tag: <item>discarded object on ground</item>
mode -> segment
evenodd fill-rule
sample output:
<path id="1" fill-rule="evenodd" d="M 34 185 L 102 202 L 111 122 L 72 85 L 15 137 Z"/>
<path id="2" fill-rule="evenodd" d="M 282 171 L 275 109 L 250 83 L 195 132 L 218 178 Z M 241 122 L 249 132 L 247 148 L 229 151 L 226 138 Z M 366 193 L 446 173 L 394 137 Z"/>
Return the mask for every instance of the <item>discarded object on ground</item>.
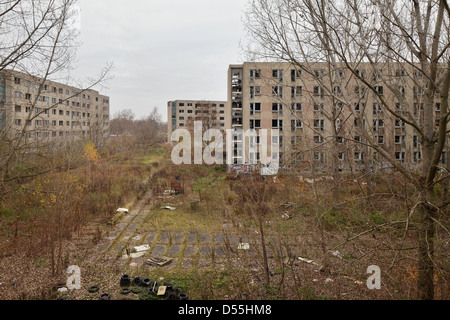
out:
<path id="1" fill-rule="evenodd" d="M 88 289 L 89 293 L 96 293 L 101 289 L 97 286 L 92 286 Z"/>
<path id="2" fill-rule="evenodd" d="M 102 293 L 104 294 L 100 295 L 99 300 L 109 300 L 111 299 L 111 295 L 108 293 Z"/>
<path id="3" fill-rule="evenodd" d="M 131 289 L 127 288 L 123 288 L 121 291 L 122 296 L 123 295 L 127 295 L 131 293 Z"/>
<path id="4" fill-rule="evenodd" d="M 309 264 L 313 264 L 317 265 L 317 263 L 312 260 L 306 259 L 307 258 L 298 257 L 298 261 L 299 260 L 303 262 L 305 262 Z"/>
<path id="5" fill-rule="evenodd" d="M 334 251 L 333 253 L 332 251 L 332 255 L 336 257 L 340 257 L 338 258 L 343 259 L 343 255 L 338 251 Z"/>
<path id="6" fill-rule="evenodd" d="M 127 274 L 126 274 L 122 276 L 120 280 L 120 286 L 123 287 L 127 287 L 131 284 L 131 280 L 129 275 Z"/>
<path id="7" fill-rule="evenodd" d="M 176 182 L 172 182 L 171 185 L 171 194 L 177 195 L 184 194 L 184 189 L 179 181 L 179 176 L 177 180 L 176 178 Z"/>
<path id="8" fill-rule="evenodd" d="M 161 209 L 170 210 L 171 211 L 175 211 L 176 209 L 176 208 L 169 206 L 164 206 L 166 207 L 161 207 Z"/>
<path id="9" fill-rule="evenodd" d="M 59 291 L 57 292 L 63 293 L 61 292 L 66 292 L 69 290 L 66 288 L 61 288 L 57 290 Z"/>
<path id="10" fill-rule="evenodd" d="M 120 208 L 116 211 L 119 213 L 128 213 L 129 211 L 129 209 L 124 208 Z"/>
<path id="11" fill-rule="evenodd" d="M 139 258 L 143 256 L 145 256 L 146 252 L 139 252 L 137 253 L 132 253 L 122 256 L 123 259 L 126 259 L 130 258 L 134 259 Z"/>
<path id="12" fill-rule="evenodd" d="M 148 259 L 147 260 L 147 264 L 154 266 L 162 267 L 166 265 L 167 265 L 172 262 L 172 260 L 171 258 L 163 257 L 152 257 Z"/>
<path id="13" fill-rule="evenodd" d="M 240 243 L 238 246 L 238 250 L 249 250 L 250 248 L 250 244 L 248 243 Z"/>
<path id="14" fill-rule="evenodd" d="M 149 287 L 151 285 L 152 281 L 152 280 L 148 278 L 144 278 L 146 279 L 143 279 L 142 284 L 144 287 Z"/>
<path id="15" fill-rule="evenodd" d="M 143 278 L 139 277 L 135 277 L 137 278 L 134 278 L 133 283 L 134 286 L 141 286 L 143 282 Z"/>
<path id="16" fill-rule="evenodd" d="M 135 247 L 134 246 L 134 250 L 139 253 L 140 252 L 142 252 L 150 250 L 150 245 L 143 245 Z"/>
<path id="17" fill-rule="evenodd" d="M 327 278 L 325 281 L 325 283 L 330 283 L 334 282 L 334 280 L 330 278 Z"/>
<path id="18" fill-rule="evenodd" d="M 158 296 L 165 296 L 166 294 L 167 286 L 161 286 L 158 288 L 157 295 Z"/>
<path id="19" fill-rule="evenodd" d="M 285 212 L 282 216 L 282 219 L 287 220 L 291 219 L 293 217 L 290 216 L 286 213 Z"/>
<path id="20" fill-rule="evenodd" d="M 133 287 L 131 290 L 131 292 L 135 294 L 139 294 L 143 292 L 142 288 L 137 287 Z"/>

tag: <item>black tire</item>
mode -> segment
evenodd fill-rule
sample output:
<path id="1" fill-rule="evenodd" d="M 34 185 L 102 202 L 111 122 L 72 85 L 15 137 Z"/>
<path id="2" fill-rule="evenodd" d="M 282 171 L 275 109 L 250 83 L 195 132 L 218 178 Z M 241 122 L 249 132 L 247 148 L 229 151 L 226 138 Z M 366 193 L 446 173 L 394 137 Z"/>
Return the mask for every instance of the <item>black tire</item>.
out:
<path id="1" fill-rule="evenodd" d="M 126 274 L 122 276 L 120 280 L 120 286 L 123 287 L 127 287 L 131 284 L 131 280 L 129 275 Z"/>
<path id="2" fill-rule="evenodd" d="M 102 293 L 104 294 L 100 295 L 99 300 L 109 300 L 111 299 L 111 295 L 108 293 Z"/>
<path id="3" fill-rule="evenodd" d="M 132 292 L 131 289 L 127 288 L 123 288 L 121 291 L 122 296 L 123 295 L 127 295 L 131 293 Z"/>
<path id="4" fill-rule="evenodd" d="M 91 286 L 88 290 L 89 293 L 95 293 L 99 292 L 100 288 L 97 286 Z"/>
<path id="5" fill-rule="evenodd" d="M 142 289 L 138 287 L 135 287 L 131 289 L 131 292 L 135 294 L 138 294 L 142 293 L 143 290 Z"/>
<path id="6" fill-rule="evenodd" d="M 180 287 L 178 286 L 174 286 L 172 290 L 177 293 L 182 293 L 183 291 L 184 290 Z"/>
<path id="7" fill-rule="evenodd" d="M 151 279 L 147 278 L 145 279 L 143 279 L 142 282 L 142 286 L 147 287 L 148 287 L 153 283 Z"/>
<path id="8" fill-rule="evenodd" d="M 181 300 L 184 301 L 189 300 L 187 295 L 183 293 L 178 293 L 178 297 L 179 299 L 177 300 Z"/>
<path id="9" fill-rule="evenodd" d="M 135 279 L 134 277 L 133 284 L 133 285 L 138 287 L 141 286 L 142 286 L 143 280 L 141 277 L 136 277 Z"/>
<path id="10" fill-rule="evenodd" d="M 170 300 L 179 300 L 179 297 L 176 293 L 172 292 L 167 296 L 167 298 L 165 299 Z"/>

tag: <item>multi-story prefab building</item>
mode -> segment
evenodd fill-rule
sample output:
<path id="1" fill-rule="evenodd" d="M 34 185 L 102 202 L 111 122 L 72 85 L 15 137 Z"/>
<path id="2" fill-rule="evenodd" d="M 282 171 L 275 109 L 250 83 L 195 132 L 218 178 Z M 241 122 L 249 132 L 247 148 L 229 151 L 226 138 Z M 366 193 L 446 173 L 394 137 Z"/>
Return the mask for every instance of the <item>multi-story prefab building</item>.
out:
<path id="1" fill-rule="evenodd" d="M 46 81 L 15 71 L 5 70 L 0 73 L 0 129 L 10 137 L 14 137 L 25 129 L 25 138 L 35 140 L 39 142 L 53 142 L 58 139 L 63 140 L 69 137 L 83 137 L 95 141 L 103 140 L 109 135 L 110 107 L 109 97 L 105 96 L 94 90 L 84 90 L 51 81 Z"/>
<path id="2" fill-rule="evenodd" d="M 360 64 L 357 71 L 372 86 L 376 89 L 376 94 L 370 89 L 348 69 L 344 67 L 331 70 L 327 64 L 319 63 L 297 66 L 287 63 L 265 62 L 250 62 L 239 65 L 230 65 L 228 75 L 228 89 L 229 111 L 226 115 L 232 129 L 253 130 L 258 132 L 262 129 L 277 129 L 281 132 L 278 140 L 280 165 L 289 166 L 314 166 L 328 169 L 334 164 L 343 169 L 353 166 L 359 167 L 366 163 L 384 166 L 383 160 L 367 143 L 361 133 L 361 128 L 369 133 L 371 141 L 390 153 L 398 161 L 409 163 L 413 168 L 421 162 L 421 145 L 419 136 L 413 126 L 407 124 L 404 120 L 414 121 L 420 125 L 423 120 L 423 106 L 424 100 L 422 75 L 410 65 L 381 66 L 375 72 L 369 64 Z M 248 163 L 260 159 L 261 154 L 252 147 L 261 143 L 259 138 L 251 138 L 244 142 L 242 152 L 234 152 L 234 163 Z M 434 104 L 434 113 L 437 129 L 439 124 L 441 100 L 437 94 Z M 388 102 L 391 110 L 402 117 L 396 117 L 382 106 L 381 99 Z M 442 161 L 446 163 L 447 153 L 443 153 Z"/>
<path id="3" fill-rule="evenodd" d="M 168 110 L 169 120 L 168 131 L 169 141 L 175 129 L 193 129 L 194 121 L 201 121 L 203 130 L 214 129 L 225 130 L 227 127 L 227 114 L 229 113 L 227 107 L 228 103 L 225 101 L 205 101 L 199 100 L 195 101 L 191 100 L 177 100 L 168 102 Z"/>

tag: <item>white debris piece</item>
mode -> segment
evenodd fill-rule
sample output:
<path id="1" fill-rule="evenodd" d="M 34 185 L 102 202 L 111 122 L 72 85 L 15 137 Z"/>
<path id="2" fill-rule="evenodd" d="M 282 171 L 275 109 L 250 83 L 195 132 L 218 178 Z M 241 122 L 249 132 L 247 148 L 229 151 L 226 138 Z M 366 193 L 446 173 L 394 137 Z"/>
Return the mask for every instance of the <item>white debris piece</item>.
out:
<path id="1" fill-rule="evenodd" d="M 338 251 L 334 251 L 333 253 L 332 251 L 332 255 L 336 257 L 340 257 L 338 258 L 343 259 L 343 255 Z"/>
<path id="2" fill-rule="evenodd" d="M 334 282 L 334 280 L 330 278 L 327 278 L 325 281 L 325 283 L 330 283 Z"/>
<path id="3" fill-rule="evenodd" d="M 176 208 L 168 206 L 164 206 L 166 207 L 161 207 L 161 209 L 170 210 L 171 211 L 175 211 L 176 209 Z"/>
<path id="4" fill-rule="evenodd" d="M 238 250 L 249 250 L 250 248 L 250 244 L 248 243 L 240 243 L 238 246 Z"/>
<path id="5" fill-rule="evenodd" d="M 312 260 L 307 259 L 300 257 L 298 257 L 299 260 L 303 262 L 305 262 L 309 264 L 311 264 L 315 262 Z"/>
<path id="6" fill-rule="evenodd" d="M 66 288 L 62 288 L 58 289 L 58 292 L 63 293 L 63 292 L 67 292 L 69 290 Z"/>
<path id="7" fill-rule="evenodd" d="M 134 247 L 134 250 L 137 252 L 141 252 L 150 250 L 150 245 L 142 245 L 140 246 Z"/>
<path id="8" fill-rule="evenodd" d="M 124 208 L 120 208 L 116 211 L 119 213 L 128 213 L 129 211 L 129 209 Z"/>

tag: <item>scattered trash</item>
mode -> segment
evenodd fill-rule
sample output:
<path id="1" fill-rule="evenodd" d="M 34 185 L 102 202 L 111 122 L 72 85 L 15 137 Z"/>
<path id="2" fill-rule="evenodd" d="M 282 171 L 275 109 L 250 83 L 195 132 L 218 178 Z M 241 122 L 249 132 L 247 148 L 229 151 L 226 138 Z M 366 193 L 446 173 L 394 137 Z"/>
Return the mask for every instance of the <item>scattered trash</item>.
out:
<path id="1" fill-rule="evenodd" d="M 143 283 L 143 278 L 141 277 L 135 277 L 133 280 L 133 285 L 136 286 L 141 286 Z"/>
<path id="2" fill-rule="evenodd" d="M 327 278 L 325 281 L 325 283 L 330 283 L 334 282 L 334 280 L 330 278 Z"/>
<path id="3" fill-rule="evenodd" d="M 158 296 L 162 296 L 166 295 L 167 286 L 161 286 L 158 288 L 157 295 Z"/>
<path id="4" fill-rule="evenodd" d="M 109 300 L 111 299 L 111 295 L 108 293 L 102 293 L 104 294 L 100 295 L 99 300 Z"/>
<path id="5" fill-rule="evenodd" d="M 124 208 L 120 208 L 116 211 L 119 213 L 128 213 L 129 211 L 129 209 Z"/>
<path id="6" fill-rule="evenodd" d="M 314 264 L 316 263 L 312 260 L 307 259 L 299 257 L 298 258 L 299 260 L 303 262 L 305 262 L 309 264 Z"/>
<path id="7" fill-rule="evenodd" d="M 250 244 L 248 243 L 240 243 L 238 246 L 238 250 L 249 250 L 250 248 Z"/>
<path id="8" fill-rule="evenodd" d="M 62 288 L 58 289 L 58 292 L 63 293 L 63 292 L 67 292 L 69 290 L 66 288 Z"/>
<path id="9" fill-rule="evenodd" d="M 171 263 L 172 261 L 172 259 L 171 258 L 163 257 L 154 257 L 147 259 L 147 264 L 152 265 L 150 266 L 155 266 L 162 267 Z"/>
<path id="10" fill-rule="evenodd" d="M 314 279 L 311 281 L 315 282 L 318 282 L 318 279 Z"/>
<path id="11" fill-rule="evenodd" d="M 123 295 L 127 295 L 131 293 L 131 289 L 127 288 L 125 288 L 121 290 L 121 294 Z"/>
<path id="12" fill-rule="evenodd" d="M 161 207 L 161 209 L 170 210 L 171 211 L 175 211 L 176 209 L 176 208 L 168 206 L 164 206 L 166 207 Z"/>
<path id="13" fill-rule="evenodd" d="M 338 251 L 334 251 L 333 253 L 332 251 L 332 255 L 341 259 L 343 259 L 343 255 Z"/>
<path id="14" fill-rule="evenodd" d="M 304 181 L 310 184 L 314 184 L 314 180 L 313 180 L 306 178 L 305 177 Z"/>
<path id="15" fill-rule="evenodd" d="M 137 252 L 141 252 L 150 250 L 150 245 L 142 245 L 140 246 L 134 247 L 134 250 Z"/>
<path id="16" fill-rule="evenodd" d="M 101 289 L 97 286 L 91 286 L 88 290 L 89 293 L 96 293 Z M 61 290 L 60 288 L 58 291 Z"/>
<path id="17" fill-rule="evenodd" d="M 131 280 L 129 275 L 126 274 L 122 276 L 120 280 L 120 286 L 123 287 L 127 287 L 131 284 Z"/>
<path id="18" fill-rule="evenodd" d="M 282 216 L 282 219 L 287 220 L 291 219 L 293 217 L 290 216 L 286 213 L 285 212 Z"/>

